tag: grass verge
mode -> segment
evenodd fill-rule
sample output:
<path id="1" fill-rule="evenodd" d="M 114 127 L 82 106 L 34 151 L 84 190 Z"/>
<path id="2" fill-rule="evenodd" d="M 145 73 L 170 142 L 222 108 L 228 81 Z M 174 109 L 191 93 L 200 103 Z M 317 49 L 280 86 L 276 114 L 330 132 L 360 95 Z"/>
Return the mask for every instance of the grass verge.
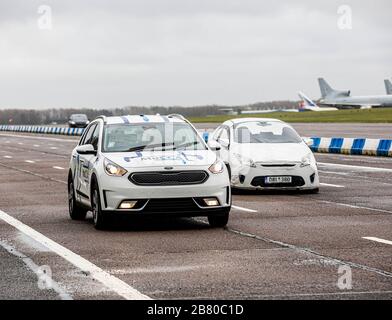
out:
<path id="1" fill-rule="evenodd" d="M 190 121 L 196 123 L 220 123 L 230 119 L 242 117 L 248 117 L 271 118 L 279 119 L 287 122 L 316 123 L 392 123 L 392 108 L 380 108 L 376 109 L 356 109 L 332 111 L 314 112 L 310 111 L 306 112 L 278 112 L 257 114 L 245 115 L 237 115 L 233 116 L 227 115 L 222 115 L 203 117 L 193 117 L 189 118 Z"/>

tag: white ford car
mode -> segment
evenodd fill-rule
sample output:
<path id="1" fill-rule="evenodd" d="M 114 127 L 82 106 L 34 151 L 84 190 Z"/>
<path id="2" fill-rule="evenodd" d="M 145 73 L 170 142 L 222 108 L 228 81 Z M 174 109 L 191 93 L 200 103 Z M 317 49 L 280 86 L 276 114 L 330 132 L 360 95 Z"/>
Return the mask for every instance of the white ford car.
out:
<path id="1" fill-rule="evenodd" d="M 308 146 L 291 126 L 281 120 L 258 118 L 243 118 L 226 121 L 210 135 L 208 145 L 217 151 L 228 167 L 230 174 L 232 187 L 247 189 L 276 189 L 309 190 L 317 194 L 319 187 L 319 179 L 316 161 L 312 152 Z"/>
<path id="2" fill-rule="evenodd" d="M 212 227 L 222 227 L 227 224 L 231 205 L 231 194 L 229 176 L 225 165 L 206 144 L 192 125 L 180 115 L 160 116 L 133 115 L 120 117 L 99 117 L 90 123 L 84 132 L 77 147 L 72 151 L 68 180 L 69 213 L 72 219 L 85 219 L 87 211 L 92 210 L 94 225 L 97 229 L 105 228 L 109 219 L 119 215 L 156 215 L 162 217 L 171 215 L 184 217 L 207 216 Z"/>

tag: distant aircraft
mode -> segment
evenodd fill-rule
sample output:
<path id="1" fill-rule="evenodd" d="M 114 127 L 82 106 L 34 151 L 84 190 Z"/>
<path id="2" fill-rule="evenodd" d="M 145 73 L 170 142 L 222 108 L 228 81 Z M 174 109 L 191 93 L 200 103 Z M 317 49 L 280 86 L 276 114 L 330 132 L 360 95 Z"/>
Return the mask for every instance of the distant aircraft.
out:
<path id="1" fill-rule="evenodd" d="M 301 99 L 301 103 L 299 109 L 299 111 L 318 111 L 316 112 L 323 111 L 334 111 L 338 110 L 337 108 L 333 107 L 320 107 L 303 93 L 302 92 L 298 92 L 298 94 Z"/>
<path id="2" fill-rule="evenodd" d="M 392 82 L 391 84 L 390 80 L 386 79 L 384 81 L 387 95 L 392 95 Z"/>
<path id="3" fill-rule="evenodd" d="M 355 108 L 364 109 L 369 109 L 373 107 L 392 107 L 392 95 L 384 95 L 362 96 L 350 96 L 350 90 L 346 91 L 334 90 L 330 86 L 323 78 L 319 78 L 318 80 L 322 97 L 319 101 L 320 105 L 332 106 L 341 109 L 351 109 Z"/>
<path id="4" fill-rule="evenodd" d="M 243 110 L 242 109 L 241 114 L 262 114 L 267 113 L 284 112 L 297 112 L 300 110 L 296 109 L 286 109 L 280 108 L 282 109 L 274 109 L 256 110 Z"/>

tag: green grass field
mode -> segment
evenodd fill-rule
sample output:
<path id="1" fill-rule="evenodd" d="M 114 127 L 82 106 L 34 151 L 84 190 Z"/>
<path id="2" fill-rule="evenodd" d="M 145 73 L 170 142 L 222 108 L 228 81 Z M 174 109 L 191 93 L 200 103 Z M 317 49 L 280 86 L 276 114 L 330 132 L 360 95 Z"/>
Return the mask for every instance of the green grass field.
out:
<path id="1" fill-rule="evenodd" d="M 380 109 L 348 110 L 313 112 L 312 111 L 295 113 L 293 112 L 279 112 L 259 114 L 230 116 L 223 115 L 204 117 L 193 117 L 189 120 L 196 123 L 220 123 L 233 118 L 244 117 L 249 117 L 272 118 L 279 119 L 288 122 L 315 123 L 328 123 L 326 122 L 335 123 L 392 123 L 392 108 L 378 108 Z"/>

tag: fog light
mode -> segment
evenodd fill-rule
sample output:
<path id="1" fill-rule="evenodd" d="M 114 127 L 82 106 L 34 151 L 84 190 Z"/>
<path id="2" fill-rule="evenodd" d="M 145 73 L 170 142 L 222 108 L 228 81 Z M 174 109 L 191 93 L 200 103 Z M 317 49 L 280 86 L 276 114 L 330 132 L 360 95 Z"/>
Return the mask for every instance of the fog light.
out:
<path id="1" fill-rule="evenodd" d="M 231 183 L 233 184 L 237 184 L 239 181 L 239 176 L 237 175 L 232 175 L 231 178 Z"/>
<path id="2" fill-rule="evenodd" d="M 119 208 L 122 209 L 131 209 L 136 205 L 137 201 L 124 201 L 120 204 Z"/>
<path id="3" fill-rule="evenodd" d="M 204 198 L 203 200 L 207 206 L 217 206 L 219 205 L 219 201 L 215 198 Z"/>

